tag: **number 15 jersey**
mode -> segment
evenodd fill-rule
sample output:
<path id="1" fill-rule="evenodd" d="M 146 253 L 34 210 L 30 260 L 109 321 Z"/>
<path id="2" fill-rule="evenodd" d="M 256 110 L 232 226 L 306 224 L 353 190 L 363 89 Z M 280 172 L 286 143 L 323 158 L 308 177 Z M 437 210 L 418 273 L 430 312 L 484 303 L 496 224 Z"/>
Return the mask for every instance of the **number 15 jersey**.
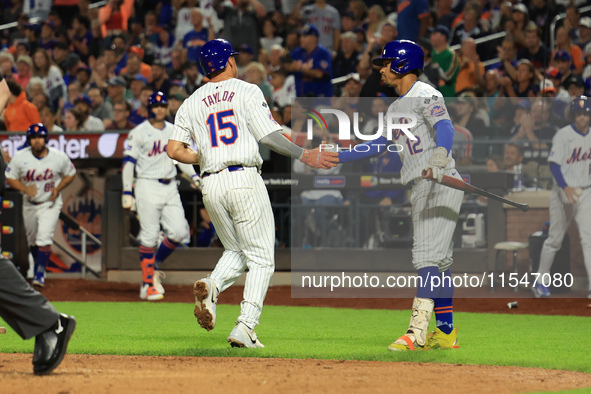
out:
<path id="1" fill-rule="evenodd" d="M 267 135 L 275 131 L 281 131 L 282 127 L 274 120 L 261 90 L 255 85 L 233 78 L 225 81 L 208 83 L 193 93 L 180 107 L 175 118 L 175 129 L 170 139 L 189 144 L 191 139 L 195 142 L 197 151 L 199 155 L 199 164 L 201 172 L 215 173 L 233 165 L 242 165 L 248 167 L 261 167 L 263 161 L 260 155 L 258 142 Z"/>

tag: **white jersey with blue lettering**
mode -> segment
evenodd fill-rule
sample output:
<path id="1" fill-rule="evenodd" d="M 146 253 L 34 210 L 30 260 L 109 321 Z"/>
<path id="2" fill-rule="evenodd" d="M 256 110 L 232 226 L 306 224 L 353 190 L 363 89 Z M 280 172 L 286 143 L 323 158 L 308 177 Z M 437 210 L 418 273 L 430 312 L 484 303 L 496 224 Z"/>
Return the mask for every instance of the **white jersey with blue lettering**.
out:
<path id="1" fill-rule="evenodd" d="M 36 204 L 48 201 L 51 196 L 53 189 L 58 186 L 64 177 L 75 175 L 76 170 L 73 164 L 69 158 L 64 152 L 48 147 L 47 146 L 48 153 L 42 158 L 37 158 L 33 154 L 30 146 L 17 152 L 8 164 L 5 172 L 7 178 L 21 181 L 26 187 L 34 184 L 38 192 L 32 199 L 25 196 L 28 201 Z"/>
<path id="2" fill-rule="evenodd" d="M 233 78 L 219 82 L 210 82 L 195 91 L 180 107 L 175 117 L 175 129 L 171 139 L 190 144 L 192 139 L 196 145 L 196 150 L 199 154 L 199 162 L 201 173 L 215 173 L 233 165 L 242 165 L 246 167 L 256 167 L 260 169 L 263 161 L 259 153 L 259 141 L 267 135 L 275 131 L 282 131 L 282 127 L 273 118 L 262 92 L 258 86 Z"/>
<path id="3" fill-rule="evenodd" d="M 577 224 L 581 237 L 584 261 L 588 277 L 589 289 L 591 295 L 591 243 L 589 239 L 591 232 L 591 175 L 591 129 L 584 135 L 575 130 L 571 124 L 562 128 L 555 134 L 551 151 L 548 161 L 559 165 L 567 186 L 583 188 L 582 194 L 578 196 L 578 201 L 573 204 L 570 203 L 566 194 L 562 188 L 556 184 L 553 187 L 549 202 L 550 227 L 548 237 L 544 243 L 541 254 L 538 273 L 541 275 L 537 282 L 548 285 L 552 267 L 556 254 L 562 246 L 564 237 L 573 219 Z"/>
<path id="4" fill-rule="evenodd" d="M 392 114 L 412 114 L 416 120 L 416 124 L 408 129 L 418 140 L 412 141 L 405 133 L 398 129 L 391 131 L 391 140 L 401 146 L 403 151 L 399 152 L 403 166 L 401 170 L 401 179 L 403 184 L 422 179 L 422 173 L 437 146 L 434 125 L 441 120 L 450 120 L 443 96 L 438 90 L 423 82 L 416 81 L 406 95 L 393 102 L 388 108 L 387 117 L 397 124 L 408 124 L 412 122 L 412 118 L 406 118 L 402 116 L 393 117 Z M 454 168 L 456 162 L 452 159 L 446 168 Z M 384 126 L 383 135 L 388 138 L 388 127 Z"/>
<path id="5" fill-rule="evenodd" d="M 166 152 L 168 141 L 173 132 L 174 127 L 171 123 L 164 121 L 164 129 L 159 129 L 153 126 L 149 120 L 145 120 L 129 132 L 128 139 L 128 147 L 124 154 L 136 160 L 136 164 L 135 169 L 137 178 L 158 179 L 171 179 L 176 177 L 177 173 L 175 164 L 168 156 Z"/>
<path id="6" fill-rule="evenodd" d="M 414 142 L 401 129 L 392 130 L 392 140 L 403 148 L 400 154 L 403 165 L 401 172 L 402 182 L 406 184 L 412 181 L 411 197 L 414 240 L 412 255 L 414 269 L 436 266 L 442 272 L 449 268 L 453 261 L 453 244 L 452 240 L 463 198 L 463 192 L 422 178 L 422 173 L 437 146 L 435 124 L 441 120 L 450 120 L 449 115 L 441 93 L 426 83 L 416 81 L 406 95 L 393 102 L 388 109 L 387 116 L 397 124 L 410 124 L 408 131 L 418 139 Z M 453 159 L 446 166 L 445 174 L 459 179 L 461 178 L 455 168 L 455 163 Z M 388 127 L 385 127 L 384 135 L 388 138 L 387 133 Z"/>
<path id="7" fill-rule="evenodd" d="M 567 125 L 558 131 L 554 137 L 550 154 L 548 161 L 558 164 L 565 180 L 568 186 L 585 188 L 591 186 L 591 131 L 584 135 L 575 130 L 571 125 Z"/>
<path id="8" fill-rule="evenodd" d="M 259 141 L 267 135 L 284 129 L 273 118 L 260 87 L 232 78 L 218 82 L 210 82 L 197 90 L 180 107 L 175 117 L 175 130 L 171 139 L 188 144 L 194 141 L 203 180 L 202 192 L 204 204 L 225 250 L 210 277 L 221 293 L 234 283 L 243 271 L 248 268 L 239 321 L 252 328 L 258 325 L 265 297 L 274 269 L 275 223 L 268 193 L 259 171 L 263 161 L 259 153 Z"/>

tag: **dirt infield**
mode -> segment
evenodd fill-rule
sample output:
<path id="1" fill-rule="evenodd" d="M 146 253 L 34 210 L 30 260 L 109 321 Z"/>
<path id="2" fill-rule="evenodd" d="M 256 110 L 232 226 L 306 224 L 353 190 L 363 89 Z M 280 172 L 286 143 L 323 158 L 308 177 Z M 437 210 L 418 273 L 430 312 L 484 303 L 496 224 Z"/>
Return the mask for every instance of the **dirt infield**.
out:
<path id="1" fill-rule="evenodd" d="M 111 356 L 68 355 L 60 366 L 51 376 L 37 377 L 31 375 L 31 355 L 15 354 L 0 354 L 0 381 L 3 393 L 137 393 L 147 392 L 166 393 L 185 393 L 203 390 L 209 393 L 300 393 L 307 392 L 340 393 L 362 392 L 367 393 L 431 393 L 511 393 L 591 387 L 591 375 L 581 373 L 530 368 L 516 368 L 488 366 L 362 361 L 304 360 L 242 358 L 222 358 Z M 438 377 L 435 379 L 418 379 L 426 375 Z"/>
<path id="2" fill-rule="evenodd" d="M 171 392 L 189 392 L 201 387 L 209 392 L 266 393 L 289 392 L 320 392 L 327 393 L 360 392 L 457 393 L 479 392 L 486 393 L 505 393 L 558 390 L 591 387 L 591 374 L 530 368 L 395 362 L 266 359 L 246 358 L 219 358 L 68 355 L 60 366 L 52 375 L 45 377 L 32 376 L 31 354 L 0 354 L 0 385 L 2 393 L 66 393 Z M 555 298 L 542 300 L 532 299 L 519 299 L 518 309 L 508 309 L 506 303 L 516 299 L 473 299 L 457 298 L 454 305 L 455 311 L 472 312 L 544 314 L 591 316 L 591 309 L 586 308 L 590 301 L 585 299 Z M 52 301 L 139 301 L 137 284 L 54 279 L 48 282 L 44 294 Z M 291 299 L 289 286 L 270 287 L 266 305 L 289 305 L 389 309 L 409 309 L 410 301 L 406 299 Z M 167 285 L 165 302 L 193 302 L 191 286 Z M 242 297 L 242 287 L 229 288 L 220 296 L 220 304 L 238 304 Z M 438 378 L 418 381 L 417 377 L 428 375 Z"/>

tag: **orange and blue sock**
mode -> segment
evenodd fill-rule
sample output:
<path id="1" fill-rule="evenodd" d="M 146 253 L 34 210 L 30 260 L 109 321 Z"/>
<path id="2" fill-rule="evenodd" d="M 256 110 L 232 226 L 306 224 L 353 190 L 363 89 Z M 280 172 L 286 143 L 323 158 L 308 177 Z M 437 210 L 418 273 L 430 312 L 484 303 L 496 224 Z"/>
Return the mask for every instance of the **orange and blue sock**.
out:
<path id="1" fill-rule="evenodd" d="M 165 259 L 169 257 L 179 244 L 179 243 L 175 242 L 171 240 L 168 237 L 163 240 L 156 254 L 155 259 L 155 269 L 159 269 L 161 264 Z"/>
<path id="2" fill-rule="evenodd" d="M 142 276 L 143 284 L 153 285 L 154 267 L 154 259 L 155 261 L 154 255 L 155 253 L 154 248 L 149 248 L 144 246 L 140 246 L 139 250 L 140 254 L 140 258 L 142 271 Z"/>
<path id="3" fill-rule="evenodd" d="M 451 271 L 449 269 L 441 274 L 442 281 L 439 295 L 437 299 L 435 299 L 434 311 L 436 315 L 436 324 L 439 329 L 446 334 L 450 334 L 453 329 L 453 303 L 454 287 L 451 275 Z"/>

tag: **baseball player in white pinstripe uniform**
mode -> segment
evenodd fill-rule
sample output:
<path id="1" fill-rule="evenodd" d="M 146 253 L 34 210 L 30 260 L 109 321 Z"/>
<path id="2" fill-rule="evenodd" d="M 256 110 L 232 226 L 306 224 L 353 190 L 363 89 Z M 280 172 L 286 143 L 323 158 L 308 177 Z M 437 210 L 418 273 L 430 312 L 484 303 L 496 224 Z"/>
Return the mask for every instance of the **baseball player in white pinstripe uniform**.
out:
<path id="1" fill-rule="evenodd" d="M 408 131 L 417 138 L 414 140 L 400 130 L 393 130 L 392 138 L 396 143 L 403 146 L 400 156 L 403 164 L 401 171 L 402 183 L 413 185 L 411 190 L 412 218 L 414 235 L 412 255 L 413 265 L 421 278 L 413 304 L 411 320 L 407 332 L 389 346 L 387 350 L 396 351 L 457 347 L 457 331 L 453 329 L 453 286 L 450 269 L 452 263 L 453 244 L 452 239 L 462 202 L 463 192 L 440 185 L 444 174 L 461 178 L 454 167 L 455 163 L 451 155 L 454 131 L 441 93 L 429 85 L 417 80 L 424 66 L 424 52 L 415 42 L 400 39 L 386 44 L 380 57 L 373 60 L 373 64 L 381 67 L 380 73 L 385 84 L 396 88 L 402 97 L 392 103 L 386 115 L 396 124 L 409 124 Z M 346 162 L 385 152 L 383 146 L 391 144 L 387 137 L 387 127 L 383 136 L 367 144 L 371 148 L 366 152 L 353 151 L 339 153 L 340 162 Z M 433 311 L 437 314 L 437 328 L 427 339 L 427 332 Z M 394 114 L 414 115 L 403 119 Z M 439 277 L 440 283 L 432 281 L 434 277 Z"/>
<path id="2" fill-rule="evenodd" d="M 265 297 L 274 268 L 275 225 L 268 194 L 260 174 L 262 159 L 259 153 L 259 141 L 282 154 L 296 158 L 310 165 L 321 168 L 329 168 L 337 165 L 336 153 L 322 152 L 318 150 L 305 150 L 293 144 L 282 135 L 283 128 L 273 119 L 262 92 L 257 86 L 237 79 L 237 67 L 234 55 L 238 55 L 227 40 L 218 39 L 207 42 L 202 48 L 201 63 L 211 82 L 198 89 L 178 110 L 175 120 L 175 130 L 168 145 L 168 156 L 181 162 L 199 164 L 203 182 L 203 201 L 225 250 L 210 277 L 199 280 L 194 284 L 195 314 L 200 325 L 209 331 L 214 328 L 216 320 L 216 304 L 219 293 L 231 286 L 248 267 L 241 312 L 236 325 L 228 337 L 228 342 L 234 347 L 263 348 L 253 329 L 258 325 Z M 196 145 L 197 151 L 192 150 L 189 145 L 192 139 Z"/>
<path id="3" fill-rule="evenodd" d="M 560 129 L 553 138 L 552 148 L 549 156 L 550 168 L 555 179 L 555 184 L 552 191 L 549 208 L 550 216 L 550 225 L 548 237 L 544 243 L 541 254 L 539 269 L 540 275 L 532 288 L 535 297 L 546 297 L 550 296 L 549 286 L 553 279 L 549 275 L 556 254 L 562 244 L 564 236 L 573 218 L 577 223 L 581 239 L 584 259 L 589 281 L 589 290 L 588 297 L 591 298 L 591 138 L 590 133 L 591 111 L 591 100 L 586 95 L 575 98 L 570 104 L 570 113 L 573 123 Z"/>
<path id="4" fill-rule="evenodd" d="M 54 233 L 63 203 L 61 191 L 75 179 L 76 170 L 73 164 L 65 153 L 46 146 L 49 136 L 48 129 L 41 123 L 31 125 L 27 131 L 27 139 L 29 146 L 17 152 L 8 164 L 6 170 L 7 183 L 14 189 L 20 191 L 23 195 L 23 215 L 27 238 L 31 253 L 37 266 L 32 284 L 41 287 L 45 285 L 46 266 L 49 260 Z"/>
<path id="5" fill-rule="evenodd" d="M 136 174 L 135 183 L 135 201 L 139 215 L 141 234 L 140 258 L 142 270 L 142 285 L 140 289 L 140 298 L 146 300 L 161 300 L 165 291 L 160 280 L 159 265 L 174 251 L 181 241 L 188 236 L 188 226 L 175 178 L 177 174 L 175 164 L 166 153 L 168 140 L 172 134 L 174 126 L 165 120 L 168 104 L 166 96 L 161 92 L 156 92 L 149 98 L 148 107 L 150 118 L 131 130 L 128 137 L 129 148 L 124 152 L 122 175 L 123 186 L 122 205 L 124 209 L 131 209 L 134 203 L 133 192 L 132 193 L 134 169 Z M 200 179 L 192 165 L 179 163 L 179 168 L 192 179 L 195 184 L 200 184 Z M 156 252 L 155 248 L 157 244 L 161 224 L 167 235 Z"/>

